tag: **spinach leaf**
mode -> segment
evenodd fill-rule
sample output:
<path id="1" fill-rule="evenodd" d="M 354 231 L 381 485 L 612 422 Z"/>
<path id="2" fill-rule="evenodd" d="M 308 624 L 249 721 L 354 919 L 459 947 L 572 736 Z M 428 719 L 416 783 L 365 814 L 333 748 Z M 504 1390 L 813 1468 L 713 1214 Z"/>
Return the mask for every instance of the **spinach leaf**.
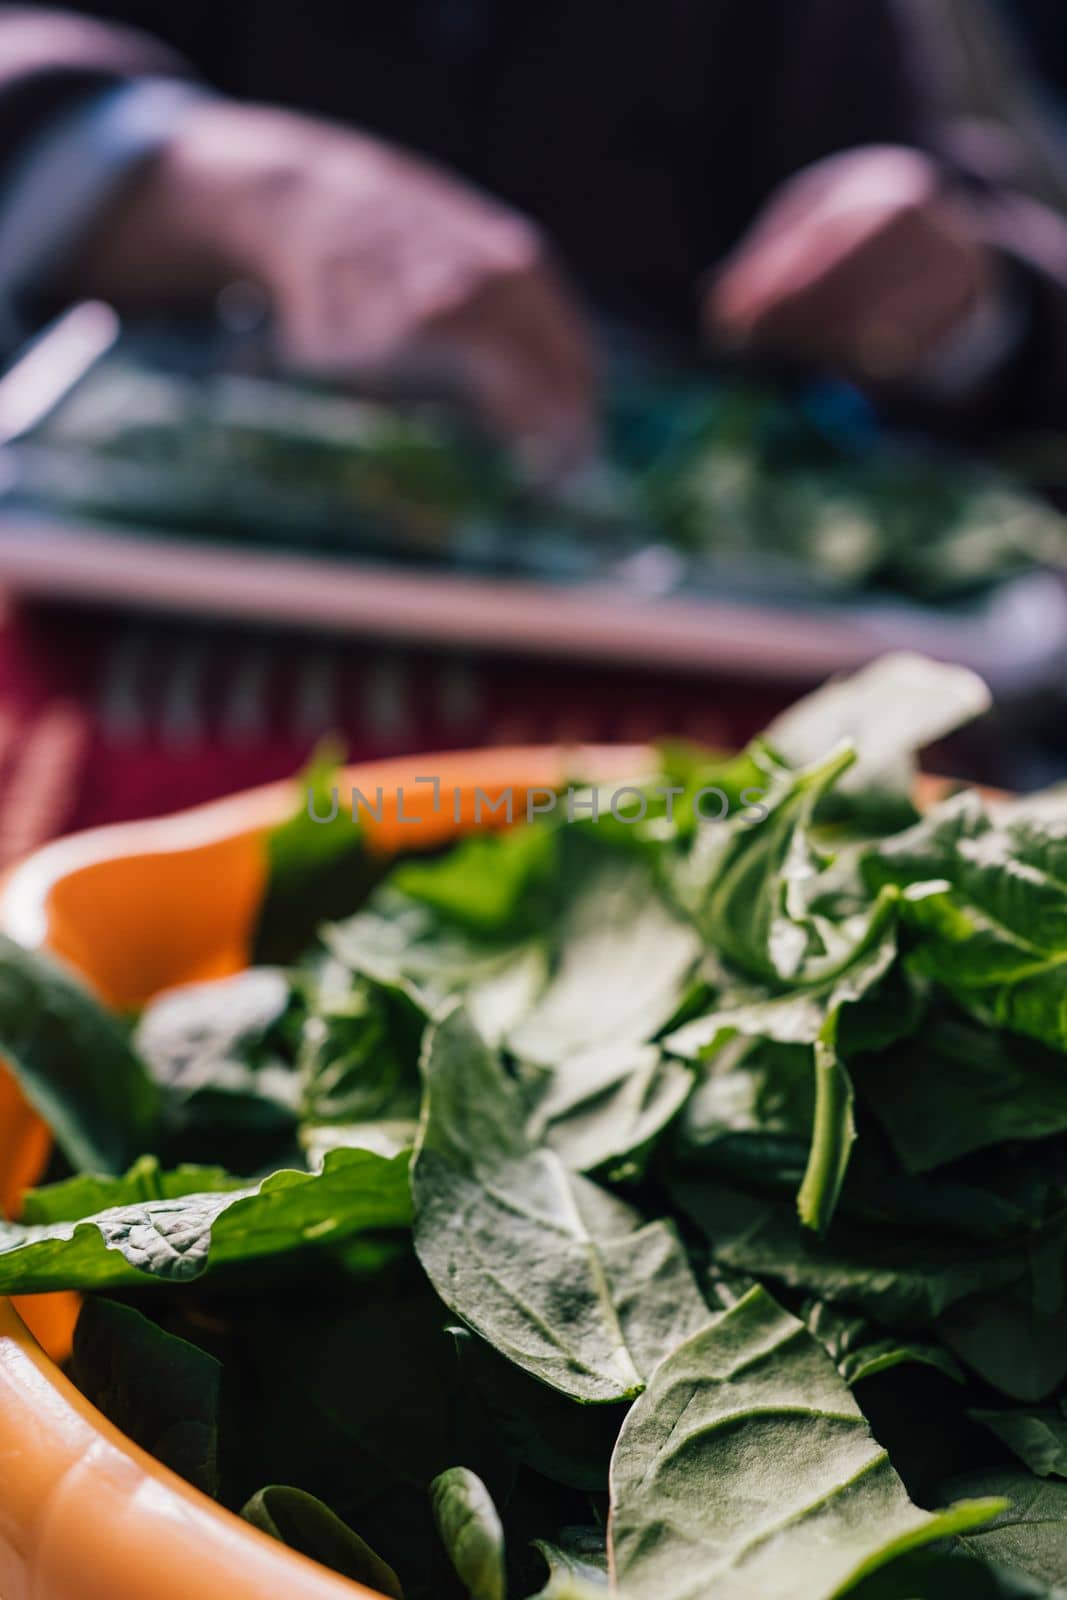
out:
<path id="1" fill-rule="evenodd" d="M 444 855 L 433 860 L 410 860 L 393 869 L 389 887 L 435 911 L 443 921 L 456 923 L 477 937 L 505 940 L 525 935 L 538 926 L 558 891 L 559 843 L 557 828 L 542 821 L 488 836 L 476 833 L 462 840 Z"/>
<path id="2" fill-rule="evenodd" d="M 264 1264 L 304 1249 L 334 1250 L 364 1232 L 405 1227 L 410 1220 L 406 1154 L 388 1160 L 366 1150 L 329 1151 L 318 1174 L 281 1170 L 254 1185 L 198 1190 L 198 1169 L 160 1176 L 157 1197 L 130 1201 L 130 1178 L 114 1180 L 114 1201 L 82 1219 L 0 1224 L 0 1293 L 33 1293 L 56 1288 L 107 1289 L 144 1284 L 147 1278 L 177 1284 L 192 1282 L 205 1274 Z M 34 1205 L 48 1206 L 47 1192 Z"/>
<path id="3" fill-rule="evenodd" d="M 574 876 L 570 894 L 556 934 L 557 952 L 551 977 L 542 995 L 507 1034 L 508 1047 L 523 1060 L 551 1066 L 594 1049 L 648 1042 L 674 1017 L 701 953 L 694 929 L 671 910 L 656 884 L 652 866 L 644 856 L 597 848 L 587 840 L 580 848 L 573 839 L 568 864 Z"/>
<path id="4" fill-rule="evenodd" d="M 906 1172 L 921 1173 L 1012 1139 L 1040 1139 L 1067 1131 L 1067 1065 L 1060 1053 L 1028 1039 L 977 1024 L 971 1018 L 935 1007 L 924 1020 L 920 1036 L 895 1043 L 883 1052 L 855 1063 L 856 1080 L 863 1100 L 873 1108 Z"/>
<path id="5" fill-rule="evenodd" d="M 120 1172 L 139 1155 L 155 1147 L 159 1093 L 128 1040 L 125 1029 L 81 984 L 48 957 L 29 951 L 0 934 L 0 1053 L 26 1098 L 48 1124 L 61 1151 L 75 1169 L 111 1173 Z"/>
<path id="6" fill-rule="evenodd" d="M 753 825 L 740 816 L 697 834 L 684 874 L 677 882 L 685 904 L 694 911 L 702 936 L 736 972 L 769 984 L 813 983 L 831 978 L 854 959 L 857 945 L 866 941 L 864 928 L 836 927 L 811 909 L 814 882 L 827 862 L 812 843 L 811 824 L 818 801 L 855 761 L 855 749 L 846 743 L 816 764 L 797 771 L 773 769 L 766 797 L 761 803 L 767 815 Z"/>
<path id="7" fill-rule="evenodd" d="M 282 970 L 262 966 L 226 979 L 183 986 L 166 992 L 143 1011 L 133 1040 L 161 1091 L 161 1143 L 168 1160 L 225 1161 L 233 1171 L 253 1172 L 268 1164 L 281 1165 L 291 1157 L 295 1136 L 298 1086 L 294 1067 L 301 1009 L 287 975 Z"/>
<path id="8" fill-rule="evenodd" d="M 200 1192 L 225 1193 L 241 1188 L 242 1181 L 221 1168 L 184 1164 L 172 1170 L 163 1169 L 155 1156 L 143 1156 L 121 1178 L 81 1174 L 30 1190 L 23 1197 L 21 1220 L 26 1224 L 46 1226 L 56 1222 L 77 1221 L 103 1209 L 165 1199 L 175 1199 Z"/>
<path id="9" fill-rule="evenodd" d="M 96 1295 L 84 1300 L 75 1328 L 70 1373 L 76 1385 L 119 1429 L 172 1470 L 209 1495 L 220 1494 L 219 1445 L 222 1369 L 215 1357 L 162 1328 L 134 1308 Z"/>
<path id="10" fill-rule="evenodd" d="M 292 1303 L 264 1294 L 251 1317 L 241 1317 L 234 1361 L 242 1425 L 235 1443 L 248 1492 L 265 1477 L 293 1482 L 322 1498 L 351 1526 L 366 1530 L 376 1550 L 396 1572 L 408 1599 L 452 1592 L 432 1520 L 428 1491 L 431 1481 L 458 1458 L 468 1462 L 503 1504 L 511 1490 L 515 1468 L 498 1438 L 449 1329 L 449 1316 L 410 1257 L 396 1260 L 369 1279 L 355 1281 L 337 1273 L 315 1275 Z"/>
<path id="11" fill-rule="evenodd" d="M 533 1377 L 467 1328 L 451 1328 L 462 1374 L 481 1404 L 509 1455 L 522 1465 L 555 1483 L 592 1493 L 606 1493 L 609 1458 L 625 1413 L 626 1403 L 586 1406 Z"/>
<path id="12" fill-rule="evenodd" d="M 1067 1412 L 1062 1401 L 1058 1408 L 1030 1409 L 1020 1408 L 1010 1411 L 973 1410 L 971 1416 L 986 1426 L 1012 1450 L 1031 1472 L 1040 1477 L 1067 1478 Z"/>
<path id="13" fill-rule="evenodd" d="M 809 1295 L 854 1307 L 879 1324 L 907 1328 L 927 1324 L 959 1301 L 1013 1285 L 1027 1269 L 1016 1240 L 973 1241 L 951 1234 L 900 1226 L 881 1226 L 839 1218 L 826 1238 L 819 1238 L 801 1225 L 786 1203 L 698 1176 L 672 1172 L 668 1182 L 678 1206 L 703 1230 L 721 1267 L 760 1279 L 768 1278 Z"/>
<path id="14" fill-rule="evenodd" d="M 1067 1301 L 1061 1276 L 1065 1245 L 1062 1222 L 1045 1235 L 1018 1241 L 1018 1272 L 1012 1284 L 994 1293 L 979 1293 L 943 1310 L 937 1321 L 938 1336 L 982 1379 L 1013 1399 L 1029 1402 L 1043 1399 L 1067 1380 Z"/>
<path id="15" fill-rule="evenodd" d="M 296 1028 L 285 1028 L 293 998 L 290 981 L 284 970 L 260 965 L 230 977 L 172 988 L 150 1003 L 142 1013 L 135 1034 L 136 1045 L 157 1082 L 186 1091 L 227 1076 L 227 1068 L 238 1076 L 274 1069 L 284 1074 L 292 1067 Z"/>
<path id="16" fill-rule="evenodd" d="M 328 961 L 320 968 L 303 1028 L 299 1054 L 299 1086 L 301 1115 L 303 1127 L 406 1121 L 417 1119 L 420 1096 L 417 1062 L 426 1015 L 404 989 L 352 976 L 336 962 Z"/>
<path id="17" fill-rule="evenodd" d="M 256 1493 L 241 1509 L 242 1517 L 263 1532 L 312 1559 L 392 1600 L 404 1600 L 403 1592 L 395 1572 L 369 1545 L 319 1499 L 298 1488 L 284 1485 L 268 1485 Z"/>
<path id="18" fill-rule="evenodd" d="M 454 1467 L 437 1476 L 430 1486 L 430 1498 L 437 1529 L 455 1571 L 472 1600 L 506 1600 L 505 1550 L 503 1529 L 493 1501 L 480 1478 L 466 1467 Z"/>
<path id="19" fill-rule="evenodd" d="M 618 1169 L 640 1167 L 642 1154 L 682 1108 L 692 1088 L 692 1073 L 652 1044 L 602 1046 L 568 1058 L 546 1074 L 531 1115 L 528 1131 L 531 1144 L 545 1143 L 557 1152 L 572 1171 L 590 1172 L 603 1168 Z"/>
<path id="20" fill-rule="evenodd" d="M 544 1559 L 549 1571 L 548 1582 L 532 1600 L 591 1600 L 594 1596 L 602 1600 L 609 1587 L 607 1556 L 603 1534 L 599 1529 L 584 1530 L 564 1530 L 560 1536 L 588 1534 L 585 1538 L 572 1537 L 567 1544 L 555 1544 L 545 1540 L 535 1540 L 535 1547 Z"/>
<path id="21" fill-rule="evenodd" d="M 438 1023 L 431 1033 L 424 1062 L 426 1085 L 423 1119 L 412 1170 L 416 1251 L 441 1299 L 499 1350 L 543 1381 L 581 1400 L 607 1402 L 637 1394 L 659 1357 L 707 1315 L 674 1228 L 660 1221 L 642 1226 L 634 1211 L 589 1181 L 569 1172 L 555 1152 L 530 1146 L 524 1131 L 524 1108 L 519 1091 L 459 1009 Z"/>
<path id="22" fill-rule="evenodd" d="M 830 1019 L 870 997 L 891 969 L 898 950 L 888 902 L 865 920 L 862 939 L 853 951 L 854 959 L 841 970 L 817 982 L 789 988 L 734 984 L 721 990 L 709 1012 L 687 1022 L 664 1039 L 666 1050 L 685 1059 L 697 1059 L 711 1052 L 734 1034 L 768 1039 L 783 1044 L 814 1044 Z"/>
<path id="23" fill-rule="evenodd" d="M 809 1047 L 738 1035 L 713 1050 L 699 1064 L 696 1084 L 675 1125 L 672 1154 L 680 1165 L 693 1165 L 779 1192 L 794 1192 L 805 1168 L 814 1113 L 814 1084 Z"/>
<path id="24" fill-rule="evenodd" d="M 353 821 L 347 795 L 341 792 L 341 748 L 330 741 L 314 753 L 308 768 L 294 786 L 294 812 L 266 836 L 267 882 L 253 941 L 253 958 L 258 964 L 294 961 L 312 942 L 320 922 L 349 913 L 362 902 L 392 864 L 388 856 L 367 850 L 359 825 Z M 339 805 L 332 821 L 317 820 L 331 817 L 334 794 Z"/>
<path id="25" fill-rule="evenodd" d="M 906 1549 L 980 1526 L 1004 1506 L 994 1497 L 964 1502 L 935 1515 L 912 1504 L 842 1379 L 820 1346 L 803 1327 L 758 1287 L 716 1321 L 678 1346 L 664 1361 L 624 1422 L 612 1460 L 611 1558 L 613 1575 L 633 1600 L 701 1600 L 711 1592 L 723 1600 L 830 1600 Z"/>
<path id="26" fill-rule="evenodd" d="M 1019 1470 L 976 1471 L 950 1481 L 945 1490 L 954 1494 L 997 1496 L 1009 1503 L 986 1528 L 969 1534 L 967 1547 L 987 1560 L 1017 1569 L 1050 1586 L 1060 1583 L 1067 1572 L 1067 1484 L 1042 1480 Z"/>
<path id="27" fill-rule="evenodd" d="M 1026 816 L 997 824 L 977 795 L 966 793 L 938 808 L 915 827 L 869 851 L 862 867 L 871 886 L 897 885 L 905 889 L 900 908 L 914 930 L 913 967 L 947 988 L 964 1007 L 985 1022 L 1033 1037 L 1061 1051 L 1067 1039 L 1063 1020 L 1067 981 L 1067 821 L 1041 822 Z"/>
<path id="28" fill-rule="evenodd" d="M 1067 1600 L 1067 1591 L 1059 1587 L 1051 1588 L 1015 1569 L 990 1565 L 963 1550 L 955 1549 L 950 1552 L 919 1551 L 894 1561 L 849 1591 L 849 1600 Z"/>
<path id="29" fill-rule="evenodd" d="M 854 1316 L 819 1301 L 809 1301 L 802 1307 L 801 1315 L 810 1332 L 822 1345 L 850 1387 L 902 1365 L 916 1364 L 937 1370 L 961 1385 L 965 1380 L 964 1374 L 950 1353 L 940 1345 L 919 1339 L 903 1340 L 885 1335 L 866 1319 Z"/>
<path id="30" fill-rule="evenodd" d="M 665 1049 L 691 1058 L 714 1050 L 735 1033 L 769 1039 L 781 1044 L 812 1043 L 814 1087 L 810 1140 L 804 1173 L 797 1196 L 798 1212 L 804 1224 L 820 1232 L 828 1226 L 844 1183 L 855 1135 L 852 1080 L 836 1046 L 845 1010 L 858 1004 L 886 976 L 897 950 L 890 901 L 881 901 L 868 918 L 854 960 L 820 984 L 755 999 L 737 1000 L 685 1025 L 665 1041 Z"/>
<path id="31" fill-rule="evenodd" d="M 984 683 L 968 669 L 903 652 L 886 655 L 848 677 L 835 679 L 782 713 L 767 729 L 764 738 L 780 757 L 794 767 L 815 762 L 846 739 L 855 745 L 858 753 L 856 764 L 838 783 L 833 798 L 848 801 L 848 810 L 876 823 L 883 832 L 915 820 L 911 797 L 915 776 L 914 754 L 988 710 L 992 699 Z"/>
<path id="32" fill-rule="evenodd" d="M 531 1008 L 547 980 L 547 953 L 543 939 L 498 940 L 477 937 L 459 925 L 451 925 L 426 906 L 397 892 L 390 882 L 363 911 L 344 922 L 326 927 L 322 933 L 329 949 L 343 967 L 385 989 L 391 988 L 405 994 L 430 1017 L 463 997 L 480 1030 L 494 1043 Z"/>

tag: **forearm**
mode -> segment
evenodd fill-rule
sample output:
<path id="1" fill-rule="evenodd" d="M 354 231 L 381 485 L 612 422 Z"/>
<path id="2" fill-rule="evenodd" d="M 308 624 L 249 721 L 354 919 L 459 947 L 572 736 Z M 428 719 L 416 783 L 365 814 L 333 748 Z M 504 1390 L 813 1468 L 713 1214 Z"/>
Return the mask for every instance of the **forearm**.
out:
<path id="1" fill-rule="evenodd" d="M 230 101 L 206 98 L 190 107 L 174 137 L 135 173 L 101 218 L 71 267 L 70 282 L 82 294 L 104 297 L 124 310 L 201 302 L 235 279 L 256 282 L 269 294 L 278 290 L 272 266 L 285 259 L 280 245 L 300 224 L 301 197 L 308 191 L 310 175 L 332 159 L 343 164 L 352 179 L 360 164 L 385 159 L 380 146 L 346 130 L 334 146 L 327 126 L 297 114 L 266 107 L 241 106 L 238 115 Z"/>
<path id="2" fill-rule="evenodd" d="M 206 301 L 229 281 L 249 274 L 249 263 L 239 243 L 240 221 L 246 202 L 242 181 L 243 153 L 213 135 L 221 111 L 217 104 L 208 100 L 190 107 L 175 135 L 134 171 L 99 217 L 76 256 L 69 263 L 64 285 L 69 293 L 102 298 L 124 310 L 139 311 Z"/>
<path id="3" fill-rule="evenodd" d="M 49 308 L 66 296 L 65 279 L 86 235 L 132 173 L 164 143 L 196 90 L 184 78 L 180 62 L 150 39 L 129 30 L 110 27 L 66 13 L 0 6 L 0 345 L 9 349 L 26 337 Z"/>

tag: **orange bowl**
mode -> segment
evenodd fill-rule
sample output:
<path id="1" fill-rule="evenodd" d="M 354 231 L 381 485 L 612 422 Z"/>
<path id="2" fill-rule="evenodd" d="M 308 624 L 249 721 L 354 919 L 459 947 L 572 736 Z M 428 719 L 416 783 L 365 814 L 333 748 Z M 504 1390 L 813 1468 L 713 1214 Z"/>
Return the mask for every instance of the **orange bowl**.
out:
<path id="1" fill-rule="evenodd" d="M 371 1593 L 280 1545 L 204 1496 L 128 1440 L 73 1387 L 56 1364 L 68 1348 L 76 1301 L 66 1294 L 0 1300 L 0 1594 L 7 1600 L 300 1600 L 338 1600 Z M 266 837 L 297 803 L 293 784 L 279 783 L 164 819 L 103 828 L 54 842 L 13 869 L 0 889 L 0 928 L 25 945 L 45 947 L 71 964 L 111 1005 L 135 1008 L 169 985 L 233 973 L 246 965 L 267 878 Z M 649 750 L 622 746 L 567 750 L 560 747 L 503 749 L 386 761 L 350 768 L 339 779 L 341 793 L 382 791 L 381 818 L 360 817 L 369 847 L 385 852 L 436 846 L 479 826 L 476 791 L 492 800 L 510 789 L 520 815 L 533 790 L 558 787 L 577 774 L 597 782 L 638 776 L 649 768 Z M 22 1099 L 12 1078 L 0 1068 L 0 1183 L 8 1209 L 42 1170 L 50 1147 L 47 1130 Z M 440 794 L 418 777 L 437 776 Z"/>

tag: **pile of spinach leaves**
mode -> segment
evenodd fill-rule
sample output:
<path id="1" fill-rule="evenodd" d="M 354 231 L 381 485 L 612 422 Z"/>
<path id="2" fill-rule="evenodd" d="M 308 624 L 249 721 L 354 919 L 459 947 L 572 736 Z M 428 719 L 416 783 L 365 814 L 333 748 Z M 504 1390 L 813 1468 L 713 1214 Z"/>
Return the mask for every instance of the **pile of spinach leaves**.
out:
<path id="1" fill-rule="evenodd" d="M 274 964 L 163 994 L 130 1024 L 106 1013 L 59 967 L 8 942 L 0 948 L 0 1050 L 55 1134 L 55 1170 L 0 1230 L 0 1293 L 84 1292 L 70 1369 L 80 1388 L 137 1443 L 259 1528 L 388 1597 L 565 1600 L 1036 1600 L 1067 1596 L 1067 793 L 999 803 L 965 791 L 919 815 L 912 803 L 916 750 L 986 708 L 985 689 L 966 671 L 894 656 L 803 701 L 738 757 L 672 747 L 619 806 L 606 791 L 518 828 L 373 871 L 343 817 L 328 839 L 294 821 L 273 843 L 278 875 L 260 934 Z M 302 945 L 319 895 L 335 895 L 343 860 L 363 901 L 301 950 L 284 948 L 288 905 Z"/>

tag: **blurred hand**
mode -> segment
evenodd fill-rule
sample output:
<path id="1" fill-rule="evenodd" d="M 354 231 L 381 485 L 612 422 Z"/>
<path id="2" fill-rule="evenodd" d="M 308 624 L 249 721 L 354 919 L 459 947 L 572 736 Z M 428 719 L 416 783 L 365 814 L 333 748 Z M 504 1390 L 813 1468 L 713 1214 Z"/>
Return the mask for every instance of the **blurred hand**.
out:
<path id="1" fill-rule="evenodd" d="M 714 281 L 705 298 L 706 323 L 713 338 L 733 348 L 780 352 L 833 365 L 863 381 L 898 381 L 920 377 L 942 343 L 996 296 L 994 261 L 961 199 L 947 193 L 934 160 L 905 147 L 863 147 L 828 159 L 801 172 L 776 193 Z"/>
<path id="2" fill-rule="evenodd" d="M 430 376 L 457 380 L 467 389 L 485 421 L 547 467 L 568 465 L 584 456 L 593 443 L 593 365 L 588 337 L 579 313 L 550 263 L 544 242 L 532 224 L 431 165 L 366 136 L 280 111 L 207 101 L 193 110 L 165 151 L 131 186 L 80 266 L 79 289 L 125 304 L 150 304 L 214 292 L 227 282 L 245 278 L 263 287 L 272 303 L 282 356 L 296 367 L 339 377 L 418 369 Z"/>

